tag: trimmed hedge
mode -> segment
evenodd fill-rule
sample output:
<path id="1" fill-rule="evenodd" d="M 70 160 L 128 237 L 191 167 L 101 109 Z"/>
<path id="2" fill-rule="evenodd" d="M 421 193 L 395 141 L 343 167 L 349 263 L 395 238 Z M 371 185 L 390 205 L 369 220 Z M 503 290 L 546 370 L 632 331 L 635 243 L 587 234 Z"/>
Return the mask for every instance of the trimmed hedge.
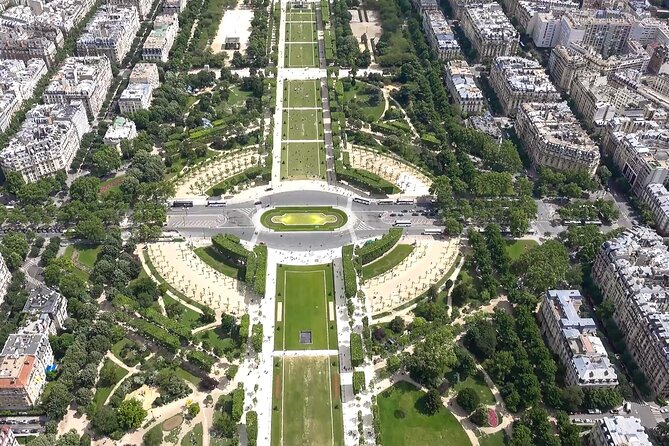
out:
<path id="1" fill-rule="evenodd" d="M 206 195 L 211 196 L 220 196 L 231 190 L 233 187 L 245 182 L 252 180 L 260 176 L 264 178 L 272 170 L 268 167 L 254 166 L 228 178 L 212 187 L 206 191 Z"/>
<path id="2" fill-rule="evenodd" d="M 242 343 L 246 343 L 248 339 L 249 335 L 250 327 L 250 318 L 248 314 L 244 314 L 241 318 L 239 329 L 239 333 L 240 339 Z"/>
<path id="3" fill-rule="evenodd" d="M 345 167 L 342 161 L 335 161 L 335 173 L 340 180 L 344 180 L 355 185 L 366 189 L 374 193 L 389 194 L 393 194 L 399 192 L 399 189 L 393 184 L 373 173 L 365 170 Z"/>
<path id="4" fill-rule="evenodd" d="M 237 423 L 240 421 L 243 413 L 244 397 L 244 387 L 242 383 L 239 383 L 237 388 L 233 391 L 232 396 L 232 405 L 231 416 L 234 422 Z"/>
<path id="5" fill-rule="evenodd" d="M 403 229 L 399 228 L 391 228 L 387 234 L 378 239 L 364 245 L 358 248 L 356 253 L 360 260 L 361 264 L 366 264 L 372 262 L 386 253 L 398 242 L 403 234 Z"/>
<path id="6" fill-rule="evenodd" d="M 366 388 L 364 371 L 354 371 L 353 374 L 353 390 L 354 394 L 358 394 Z"/>
<path id="7" fill-rule="evenodd" d="M 345 295 L 348 299 L 352 298 L 356 295 L 357 291 L 356 273 L 355 266 L 353 259 L 353 245 L 347 245 L 342 248 L 342 258 L 344 279 L 345 291 Z"/>
<path id="8" fill-rule="evenodd" d="M 148 308 L 143 311 L 143 316 L 150 320 L 152 322 L 160 326 L 171 333 L 177 335 L 181 340 L 188 341 L 192 339 L 192 335 L 191 330 L 180 323 L 170 318 L 163 315 L 152 308 Z"/>
<path id="9" fill-rule="evenodd" d="M 253 284 L 255 292 L 262 297 L 265 295 L 266 287 L 267 259 L 267 245 L 256 245 L 253 250 L 255 254 L 256 258 L 256 265 L 254 279 Z"/>
<path id="10" fill-rule="evenodd" d="M 262 324 L 255 324 L 252 328 L 251 341 L 251 345 L 255 352 L 261 352 L 262 348 L 263 336 L 263 328 Z"/>
<path id="11" fill-rule="evenodd" d="M 215 362 L 214 358 L 202 352 L 196 350 L 192 350 L 187 353 L 187 360 L 208 373 L 211 372 L 212 367 Z"/>
<path id="12" fill-rule="evenodd" d="M 359 366 L 363 363 L 365 355 L 364 354 L 362 338 L 360 334 L 355 333 L 351 333 L 350 338 L 351 363 L 353 367 Z"/>
<path id="13" fill-rule="evenodd" d="M 253 253 L 241 246 L 239 237 L 229 234 L 218 234 L 212 237 L 212 245 L 224 256 L 239 261 L 246 262 L 248 257 Z"/>
<path id="14" fill-rule="evenodd" d="M 165 347 L 175 354 L 181 346 L 179 338 L 160 327 L 152 323 L 136 318 L 131 318 L 127 321 L 129 325 L 139 331 L 141 335 Z"/>
<path id="15" fill-rule="evenodd" d="M 249 411 L 246 415 L 246 423 L 247 437 L 248 443 L 247 441 L 248 446 L 257 446 L 258 424 L 258 419 L 257 412 L 253 411 Z"/>
<path id="16" fill-rule="evenodd" d="M 256 273 L 256 265 L 257 263 L 255 254 L 253 252 L 249 252 L 246 262 L 245 281 L 249 287 L 254 287 L 254 281 Z"/>
<path id="17" fill-rule="evenodd" d="M 407 133 L 399 129 L 390 125 L 380 122 L 372 122 L 370 124 L 371 130 L 378 133 L 394 135 L 395 136 L 403 136 Z"/>

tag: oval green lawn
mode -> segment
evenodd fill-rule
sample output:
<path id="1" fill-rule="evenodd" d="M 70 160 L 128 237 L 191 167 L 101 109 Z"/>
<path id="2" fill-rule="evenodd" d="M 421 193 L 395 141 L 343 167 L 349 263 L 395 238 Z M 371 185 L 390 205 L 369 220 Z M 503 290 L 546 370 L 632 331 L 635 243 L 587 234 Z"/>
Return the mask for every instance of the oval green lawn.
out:
<path id="1" fill-rule="evenodd" d="M 449 410 L 445 407 L 432 416 L 427 414 L 422 400 L 425 394 L 407 382 L 399 382 L 380 394 L 377 399 L 380 421 L 381 438 L 383 446 L 433 445 L 472 446 L 466 433 L 458 421 Z"/>
<path id="2" fill-rule="evenodd" d="M 275 231 L 333 231 L 345 225 L 348 220 L 347 214 L 342 210 L 331 207 L 278 207 L 267 211 L 260 217 L 261 224 L 266 227 Z"/>

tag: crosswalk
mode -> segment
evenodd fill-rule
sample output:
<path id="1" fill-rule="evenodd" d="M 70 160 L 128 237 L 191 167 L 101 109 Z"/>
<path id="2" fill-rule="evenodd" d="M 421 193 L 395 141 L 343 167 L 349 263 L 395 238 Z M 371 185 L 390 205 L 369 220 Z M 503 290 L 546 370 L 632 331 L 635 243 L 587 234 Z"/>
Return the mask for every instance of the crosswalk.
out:
<path id="1" fill-rule="evenodd" d="M 358 220 L 354 226 L 355 229 L 358 230 L 373 230 L 377 228 L 375 228 L 361 220 Z"/>

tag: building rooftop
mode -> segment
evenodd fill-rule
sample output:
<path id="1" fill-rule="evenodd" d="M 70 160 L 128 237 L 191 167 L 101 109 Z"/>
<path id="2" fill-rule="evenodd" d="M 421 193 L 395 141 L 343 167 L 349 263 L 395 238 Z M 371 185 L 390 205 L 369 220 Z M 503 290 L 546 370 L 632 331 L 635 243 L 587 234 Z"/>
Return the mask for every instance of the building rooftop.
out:
<path id="1" fill-rule="evenodd" d="M 24 307 L 22 312 L 33 313 L 56 313 L 63 304 L 65 297 L 56 291 L 45 287 L 41 288 L 32 289 Z"/>
<path id="2" fill-rule="evenodd" d="M 504 13 L 501 6 L 497 3 L 472 4 L 467 6 L 466 12 L 469 16 L 474 27 L 483 40 L 499 40 L 504 41 L 517 40 L 519 36 L 517 32 Z"/>
<path id="3" fill-rule="evenodd" d="M 92 95 L 97 87 L 98 81 L 103 74 L 103 70 L 109 69 L 110 65 L 109 59 L 104 56 L 91 56 L 87 57 L 67 57 L 55 75 L 52 78 L 45 91 L 45 94 L 55 93 L 74 94 L 82 94 L 88 96 Z"/>
<path id="4" fill-rule="evenodd" d="M 502 73 L 506 82 L 512 91 L 525 92 L 541 92 L 558 94 L 555 88 L 543 68 L 537 61 L 515 56 L 499 56 L 493 60 L 493 67 Z"/>
<path id="5" fill-rule="evenodd" d="M 600 427 L 609 440 L 609 444 L 613 446 L 651 446 L 652 444 L 639 419 L 634 417 L 615 416 L 617 417 L 605 417 L 599 421 Z"/>
<path id="6" fill-rule="evenodd" d="M 34 356 L 26 355 L 21 355 L 17 356 L 0 356 L 0 389 L 6 389 L 23 388 L 28 384 L 30 376 L 36 364 L 35 365 L 36 360 Z"/>
<path id="7" fill-rule="evenodd" d="M 133 6 L 117 5 L 102 5 L 96 12 L 92 19 L 87 24 L 85 30 L 81 35 L 77 42 L 77 44 L 103 46 L 108 46 L 114 42 L 124 38 L 131 26 L 134 17 L 138 15 L 137 9 Z"/>
<path id="8" fill-rule="evenodd" d="M 0 356 L 32 355 L 37 356 L 45 342 L 46 333 L 37 334 L 29 333 L 13 333 L 15 334 L 10 334 L 0 354 Z M 48 344 L 48 339 L 46 341 Z"/>

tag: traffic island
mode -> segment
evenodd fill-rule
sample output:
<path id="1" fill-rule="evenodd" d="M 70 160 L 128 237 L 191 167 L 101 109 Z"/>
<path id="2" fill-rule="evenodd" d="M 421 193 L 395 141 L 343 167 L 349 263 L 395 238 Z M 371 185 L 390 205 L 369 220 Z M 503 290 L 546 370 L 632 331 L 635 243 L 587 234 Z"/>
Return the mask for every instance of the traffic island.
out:
<path id="1" fill-rule="evenodd" d="M 260 218 L 261 224 L 270 230 L 282 232 L 293 231 L 331 231 L 339 229 L 347 223 L 348 219 L 347 215 L 343 210 L 330 207 L 277 207 L 266 211 Z"/>

